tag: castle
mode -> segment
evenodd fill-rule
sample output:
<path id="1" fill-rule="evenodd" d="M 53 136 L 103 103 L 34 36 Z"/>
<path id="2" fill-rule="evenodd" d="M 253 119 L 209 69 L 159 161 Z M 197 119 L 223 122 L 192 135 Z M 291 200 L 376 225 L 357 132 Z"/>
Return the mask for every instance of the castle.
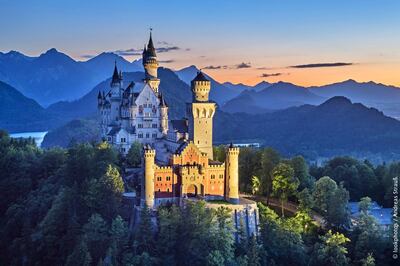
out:
<path id="1" fill-rule="evenodd" d="M 230 145 L 227 149 L 225 162 L 220 162 L 213 160 L 213 119 L 216 109 L 216 103 L 209 100 L 209 94 L 211 87 L 211 83 L 202 72 L 198 72 L 197 76 L 191 81 L 192 101 L 186 105 L 186 119 L 178 120 L 168 120 L 168 107 L 163 96 L 159 91 L 160 80 L 157 76 L 158 62 L 151 34 L 147 47 L 143 51 L 143 64 L 145 72 L 143 84 L 130 83 L 125 89 L 123 85 L 123 78 L 116 65 L 113 74 L 109 92 L 98 94 L 98 107 L 101 118 L 102 137 L 123 154 L 127 153 L 133 142 L 138 141 L 144 145 L 143 158 L 144 177 L 142 183 L 141 204 L 153 208 L 165 203 L 173 203 L 180 204 L 182 199 L 190 197 L 198 197 L 208 200 L 224 200 L 234 203 L 239 203 L 238 178 L 238 164 L 239 148 Z"/>

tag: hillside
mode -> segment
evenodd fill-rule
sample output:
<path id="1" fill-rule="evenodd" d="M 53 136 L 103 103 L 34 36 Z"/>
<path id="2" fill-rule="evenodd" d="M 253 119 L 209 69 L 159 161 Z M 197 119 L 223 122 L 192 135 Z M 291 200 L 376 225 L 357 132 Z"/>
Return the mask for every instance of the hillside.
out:
<path id="1" fill-rule="evenodd" d="M 302 154 L 309 158 L 316 158 L 322 156 L 349 154 L 359 157 L 367 157 L 371 159 L 391 159 L 395 158 L 400 159 L 400 122 L 392 118 L 386 116 L 381 112 L 373 108 L 369 108 L 357 103 L 352 103 L 344 97 L 334 97 L 318 106 L 305 105 L 271 113 L 253 115 L 240 113 L 234 114 L 221 113 L 216 117 L 215 138 L 219 142 L 233 141 L 240 142 L 248 140 L 258 141 L 267 146 L 271 146 L 286 154 Z"/>
<path id="2" fill-rule="evenodd" d="M 10 132 L 28 131 L 45 131 L 53 127 L 60 125 L 63 122 L 55 116 L 49 113 L 33 99 L 28 98 L 11 86 L 5 83 L 0 81 L 0 128 L 8 130 Z"/>
<path id="3" fill-rule="evenodd" d="M 400 119 L 400 88 L 393 86 L 386 85 L 373 82 L 357 82 L 353 80 L 349 80 L 341 82 L 318 87 L 313 87 L 307 88 L 313 93 L 320 96 L 328 98 L 335 96 L 343 96 L 350 99 L 354 102 L 360 102 L 370 107 L 374 107 L 382 111 L 387 115 Z"/>

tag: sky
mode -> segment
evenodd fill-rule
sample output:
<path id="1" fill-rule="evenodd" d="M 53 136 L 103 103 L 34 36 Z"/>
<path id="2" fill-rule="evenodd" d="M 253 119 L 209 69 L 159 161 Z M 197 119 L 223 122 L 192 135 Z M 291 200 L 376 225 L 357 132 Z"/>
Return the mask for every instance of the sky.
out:
<path id="1" fill-rule="evenodd" d="M 306 86 L 321 85 L 352 79 L 365 82 L 371 81 L 400 86 L 400 0 L 338 0 L 332 1 L 310 0 L 162 0 L 56 0 L 37 0 L 33 1 L 13 0 L 0 0 L 0 52 L 15 50 L 34 57 L 53 47 L 77 60 L 86 60 L 102 52 L 116 52 L 131 61 L 140 57 L 138 52 L 148 40 L 149 28 L 153 28 L 153 38 L 158 51 L 158 57 L 162 66 L 174 69 L 195 65 L 220 82 L 229 81 L 235 83 L 255 84 L 263 80 L 271 82 L 284 81 Z"/>

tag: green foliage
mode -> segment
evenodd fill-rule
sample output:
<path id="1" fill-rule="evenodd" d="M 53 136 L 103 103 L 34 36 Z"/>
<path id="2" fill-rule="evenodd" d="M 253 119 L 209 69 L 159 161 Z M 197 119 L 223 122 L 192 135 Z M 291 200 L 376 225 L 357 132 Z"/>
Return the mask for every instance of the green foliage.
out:
<path id="1" fill-rule="evenodd" d="M 311 259 L 311 265 L 326 265 L 331 266 L 338 265 L 349 265 L 349 259 L 347 256 L 348 250 L 347 252 L 346 244 L 351 241 L 344 235 L 340 233 L 333 233 L 330 229 L 324 236 L 320 237 L 321 242 L 315 244 Z"/>
<path id="2" fill-rule="evenodd" d="M 252 194 L 255 195 L 259 192 L 260 188 L 260 181 L 258 177 L 257 176 L 253 176 L 251 179 Z"/>
<path id="3" fill-rule="evenodd" d="M 135 141 L 131 146 L 126 157 L 126 160 L 129 167 L 140 167 L 141 163 L 142 155 L 142 148 L 143 148 L 141 143 Z"/>
<path id="4" fill-rule="evenodd" d="M 225 162 L 226 156 L 226 147 L 224 145 L 220 145 L 218 146 L 213 146 L 213 150 L 214 160 L 221 162 Z"/>
<path id="5" fill-rule="evenodd" d="M 359 206 L 360 211 L 365 212 L 366 212 L 370 209 L 371 203 L 372 202 L 371 198 L 367 197 L 364 197 L 360 199 Z"/>
<path id="6" fill-rule="evenodd" d="M 284 210 L 283 206 L 285 201 L 287 201 L 288 197 L 294 194 L 297 189 L 299 185 L 299 181 L 294 175 L 294 171 L 292 167 L 283 163 L 279 163 L 273 170 L 272 175 L 273 173 L 272 187 L 273 195 L 278 197 L 281 201 L 281 206 L 282 216 L 284 216 Z"/>
<path id="7" fill-rule="evenodd" d="M 342 184 L 337 186 L 336 182 L 329 177 L 325 176 L 320 179 L 316 182 L 313 194 L 315 205 L 314 205 L 318 212 L 324 217 L 326 221 L 328 226 L 337 228 L 347 226 L 349 222 L 349 214 L 347 210 L 347 205 L 349 198 L 349 194 Z"/>
<path id="8" fill-rule="evenodd" d="M 376 264 L 375 265 L 375 260 L 372 254 L 373 253 L 369 253 L 367 257 L 361 261 L 362 265 L 363 266 L 375 266 Z"/>

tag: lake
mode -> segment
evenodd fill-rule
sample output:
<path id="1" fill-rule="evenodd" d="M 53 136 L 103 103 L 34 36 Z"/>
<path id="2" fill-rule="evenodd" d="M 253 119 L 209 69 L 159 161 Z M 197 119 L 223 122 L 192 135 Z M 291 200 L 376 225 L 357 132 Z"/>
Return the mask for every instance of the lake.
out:
<path id="1" fill-rule="evenodd" d="M 47 134 L 47 130 L 46 132 L 28 132 L 14 133 L 9 135 L 13 138 L 28 138 L 30 137 L 34 139 L 38 147 L 40 147 L 45 135 Z"/>

